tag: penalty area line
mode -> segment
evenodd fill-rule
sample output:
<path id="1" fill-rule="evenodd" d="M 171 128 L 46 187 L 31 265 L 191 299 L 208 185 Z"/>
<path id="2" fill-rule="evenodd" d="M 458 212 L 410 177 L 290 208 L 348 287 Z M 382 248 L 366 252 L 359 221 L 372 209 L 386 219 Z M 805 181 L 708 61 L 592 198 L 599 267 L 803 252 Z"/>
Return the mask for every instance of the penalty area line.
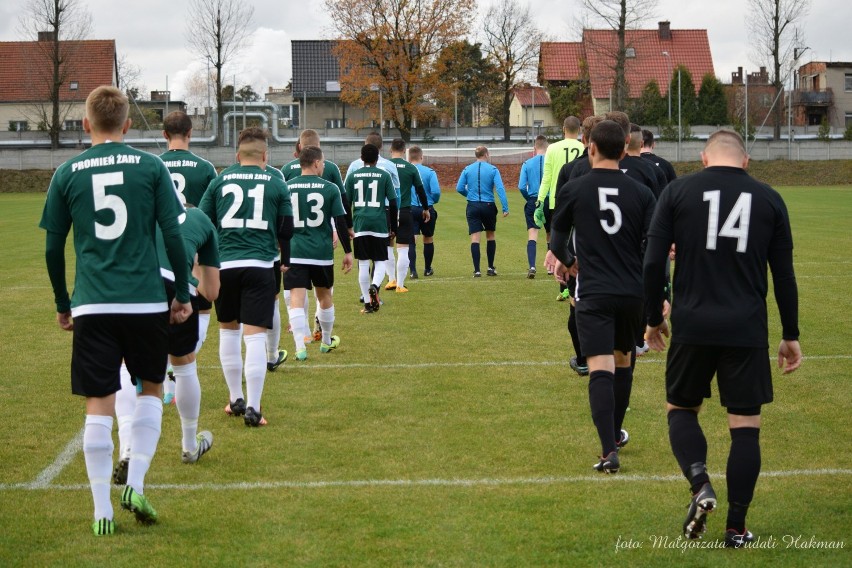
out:
<path id="1" fill-rule="evenodd" d="M 446 479 L 439 478 L 421 479 L 390 479 L 303 481 L 288 481 L 182 484 L 146 484 L 146 488 L 166 490 L 207 491 L 290 489 L 358 488 L 369 487 L 466 487 L 528 485 L 553 485 L 577 483 L 627 483 L 660 482 L 681 482 L 685 479 L 680 475 L 628 475 L 609 476 L 593 475 L 504 478 Z M 780 478 L 826 476 L 852 476 L 852 469 L 795 469 L 793 470 L 767 471 L 760 474 L 764 478 Z M 90 489 L 88 484 L 59 485 L 44 485 L 36 486 L 33 482 L 20 484 L 0 484 L 0 491 L 21 489 L 30 490 L 44 489 L 73 491 Z M 724 473 L 717 473 L 712 476 L 717 479 L 725 478 Z"/>

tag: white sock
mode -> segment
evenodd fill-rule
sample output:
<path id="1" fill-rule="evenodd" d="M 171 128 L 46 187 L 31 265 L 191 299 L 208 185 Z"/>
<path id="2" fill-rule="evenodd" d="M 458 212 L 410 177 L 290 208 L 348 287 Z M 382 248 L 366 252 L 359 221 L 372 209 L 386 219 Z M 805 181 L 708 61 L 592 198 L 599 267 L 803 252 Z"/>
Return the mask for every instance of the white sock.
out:
<path id="1" fill-rule="evenodd" d="M 158 397 L 150 396 L 138 396 L 132 429 L 130 462 L 129 463 L 127 485 L 131 486 L 137 493 L 144 494 L 144 479 L 156 451 L 161 432 L 163 408 L 162 402 Z"/>
<path id="2" fill-rule="evenodd" d="M 236 330 L 220 329 L 220 341 L 219 352 L 222 369 L 229 391 L 230 401 L 233 402 L 240 398 L 244 398 L 242 386 L 242 379 L 243 365 L 241 343 L 241 330 Z"/>
<path id="3" fill-rule="evenodd" d="M 111 476 L 113 464 L 113 455 L 114 445 L 112 439 L 113 418 L 109 416 L 86 415 L 83 443 L 83 449 L 88 477 L 94 503 L 94 519 L 113 519 L 114 513 L 110 498 Z M 157 400 L 161 409 L 163 403 Z"/>
<path id="4" fill-rule="evenodd" d="M 196 437 L 198 429 L 198 419 L 200 412 L 201 390 L 197 369 L 197 363 L 193 361 L 183 365 L 174 365 L 174 372 L 176 381 L 176 405 L 180 417 L 182 430 L 182 447 L 184 451 L 194 452 L 197 447 Z"/>
<path id="5" fill-rule="evenodd" d="M 358 260 L 359 272 L 358 277 L 362 298 L 365 303 L 369 302 L 370 271 L 370 261 L 366 260 Z"/>
<path id="6" fill-rule="evenodd" d="M 397 254 L 398 256 L 396 264 L 397 288 L 403 287 L 408 273 L 409 266 L 408 251 L 408 246 L 404 247 L 399 247 Z"/>
<path id="7" fill-rule="evenodd" d="M 388 245 L 387 250 L 388 259 L 384 263 L 385 267 L 385 271 L 388 277 L 389 281 L 396 281 L 396 262 L 394 254 L 394 248 Z M 378 284 L 381 285 L 381 279 Z"/>
<path id="8" fill-rule="evenodd" d="M 132 384 L 130 375 L 125 365 L 122 363 L 120 370 L 121 384 L 121 389 L 116 393 L 115 406 L 115 412 L 118 425 L 119 451 L 119 460 L 129 458 L 130 450 L 130 440 L 137 396 L 135 385 Z"/>
<path id="9" fill-rule="evenodd" d="M 163 383 L 164 394 L 170 394 L 175 395 L 175 383 L 169 379 L 167 374 Z M 171 365 L 168 365 L 168 368 L 171 368 Z"/>
<path id="10" fill-rule="evenodd" d="M 266 331 L 266 345 L 267 361 L 273 363 L 277 360 L 281 333 L 281 316 L 279 306 L 279 301 L 276 297 L 274 304 L 273 319 L 273 324 L 272 328 Z"/>
<path id="11" fill-rule="evenodd" d="M 295 343 L 296 351 L 305 349 L 305 337 L 309 332 L 304 309 L 300 307 L 288 309 L 289 320 L 293 333 L 293 338 Z"/>
<path id="12" fill-rule="evenodd" d="M 380 288 L 385 276 L 385 269 L 388 261 L 384 262 L 376 262 L 372 283 Z"/>
<path id="13" fill-rule="evenodd" d="M 210 319 L 210 313 L 200 313 L 199 316 L 199 337 L 198 342 L 196 346 L 195 352 L 196 354 L 200 351 L 201 347 L 206 339 L 208 331 Z"/>
<path id="14" fill-rule="evenodd" d="M 333 305 L 329 308 L 325 309 L 318 309 L 317 313 L 322 331 L 322 342 L 328 344 L 331 342 L 331 335 L 332 335 L 335 318 L 335 309 Z"/>
<path id="15" fill-rule="evenodd" d="M 307 290 L 306 292 L 303 307 L 305 318 L 306 324 L 305 325 L 306 335 L 311 335 L 310 331 L 310 327 L 308 323 L 310 321 L 309 314 L 309 303 L 307 294 Z"/>
<path id="16" fill-rule="evenodd" d="M 261 399 L 265 380 L 266 368 L 266 361 L 263 353 L 265 337 L 263 333 L 258 334 L 248 335 L 243 338 L 246 348 L 245 358 L 246 398 L 246 406 L 251 407 L 260 413 L 261 409 Z"/>

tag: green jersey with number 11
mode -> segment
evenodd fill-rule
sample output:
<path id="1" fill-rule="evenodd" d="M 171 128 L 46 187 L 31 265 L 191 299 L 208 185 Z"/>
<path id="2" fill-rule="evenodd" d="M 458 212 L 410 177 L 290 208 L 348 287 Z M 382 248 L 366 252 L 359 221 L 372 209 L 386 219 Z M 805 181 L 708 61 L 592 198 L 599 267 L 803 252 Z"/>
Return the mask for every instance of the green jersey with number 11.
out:
<path id="1" fill-rule="evenodd" d="M 384 170 L 371 165 L 346 174 L 345 189 L 352 211 L 354 236 L 368 236 L 385 237 L 389 236 L 388 219 L 386 208 L 389 199 L 396 199 L 396 194 L 390 174 Z"/>

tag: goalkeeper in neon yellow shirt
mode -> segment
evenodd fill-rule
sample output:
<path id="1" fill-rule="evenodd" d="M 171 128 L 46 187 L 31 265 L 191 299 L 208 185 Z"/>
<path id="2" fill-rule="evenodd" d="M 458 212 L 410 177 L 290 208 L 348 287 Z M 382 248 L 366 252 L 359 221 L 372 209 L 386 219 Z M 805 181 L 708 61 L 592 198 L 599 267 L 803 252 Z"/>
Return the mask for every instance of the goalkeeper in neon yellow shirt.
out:
<path id="1" fill-rule="evenodd" d="M 541 184 L 538 193 L 538 200 L 534 217 L 538 226 L 545 229 L 548 243 L 550 239 L 550 218 L 555 205 L 555 198 L 557 187 L 557 180 L 559 172 L 564 165 L 582 155 L 584 148 L 583 144 L 578 139 L 581 122 L 576 116 L 568 116 L 563 123 L 563 131 L 564 139 L 549 146 L 545 155 Z"/>

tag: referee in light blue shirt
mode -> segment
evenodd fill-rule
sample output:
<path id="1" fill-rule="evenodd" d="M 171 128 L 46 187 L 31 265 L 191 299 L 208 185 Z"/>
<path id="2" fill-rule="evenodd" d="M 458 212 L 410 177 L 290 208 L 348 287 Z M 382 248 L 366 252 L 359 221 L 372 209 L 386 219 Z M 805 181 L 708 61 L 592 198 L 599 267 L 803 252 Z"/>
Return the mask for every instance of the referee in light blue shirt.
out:
<path id="1" fill-rule="evenodd" d="M 495 202 L 495 189 L 502 205 L 503 217 L 508 216 L 509 212 L 505 189 L 498 169 L 487 161 L 490 157 L 486 147 L 480 146 L 474 151 L 477 161 L 464 168 L 457 184 L 457 191 L 468 200 L 466 214 L 471 240 L 471 253 L 474 269 L 474 277 L 480 277 L 480 240 L 482 231 L 486 231 L 487 245 L 486 251 L 488 264 L 487 276 L 497 276 L 494 262 L 496 247 L 495 237 L 497 214 L 497 208 Z"/>
<path id="2" fill-rule="evenodd" d="M 534 216 L 538 199 L 539 190 L 543 176 L 545 154 L 548 147 L 548 142 L 546 136 L 540 135 L 536 137 L 534 146 L 535 156 L 525 161 L 521 168 L 518 188 L 525 201 L 524 211 L 528 232 L 527 254 L 529 266 L 528 278 L 533 279 L 536 274 L 536 253 L 539 228 L 535 221 Z"/>

